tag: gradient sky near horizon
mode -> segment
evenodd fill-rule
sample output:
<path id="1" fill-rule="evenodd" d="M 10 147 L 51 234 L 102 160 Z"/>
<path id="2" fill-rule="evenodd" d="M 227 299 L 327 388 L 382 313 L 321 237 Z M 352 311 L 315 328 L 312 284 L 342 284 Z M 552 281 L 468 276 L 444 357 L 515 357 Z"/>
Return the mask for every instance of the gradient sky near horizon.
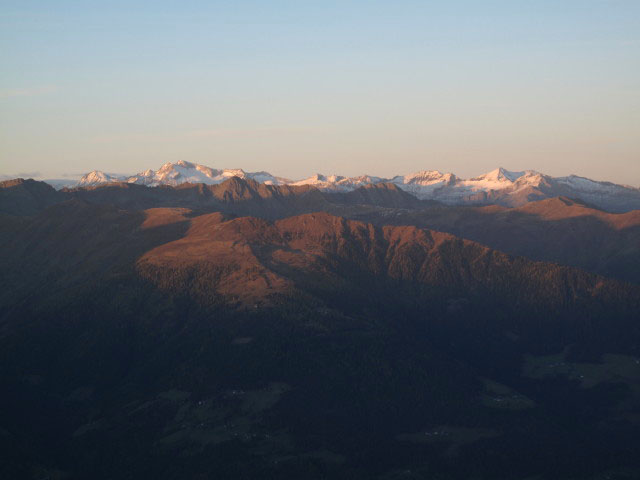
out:
<path id="1" fill-rule="evenodd" d="M 640 0 L 437 1 L 181 1 L 126 2 L 0 0 L 0 174 L 56 178 L 97 169 L 117 173 L 133 173 L 182 159 L 215 167 L 265 171 L 295 179 L 316 173 L 391 175 L 435 169 L 469 178 L 501 166 L 511 170 L 535 169 L 556 176 L 574 173 L 596 179 L 640 186 Z"/>

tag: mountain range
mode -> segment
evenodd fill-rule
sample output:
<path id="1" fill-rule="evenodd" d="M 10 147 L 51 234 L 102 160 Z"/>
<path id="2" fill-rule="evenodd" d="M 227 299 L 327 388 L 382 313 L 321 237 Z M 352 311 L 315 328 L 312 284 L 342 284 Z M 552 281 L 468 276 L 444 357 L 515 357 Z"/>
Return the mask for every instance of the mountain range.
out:
<path id="1" fill-rule="evenodd" d="M 203 183 L 209 185 L 218 184 L 232 177 L 252 180 L 269 185 L 312 186 L 322 191 L 333 192 L 349 192 L 364 186 L 386 183 L 392 184 L 422 200 L 433 200 L 449 205 L 488 205 L 493 204 L 511 207 L 521 206 L 529 202 L 559 196 L 578 198 L 597 206 L 612 211 L 627 211 L 640 208 L 640 189 L 628 186 L 596 181 L 574 175 L 563 177 L 554 177 L 531 170 L 515 172 L 499 168 L 483 175 L 469 179 L 462 179 L 451 173 L 442 173 L 438 171 L 423 171 L 407 175 L 383 178 L 366 175 L 354 177 L 317 174 L 302 180 L 293 181 L 264 172 L 246 172 L 241 169 L 216 169 L 184 161 L 165 164 L 157 170 L 150 170 L 129 176 L 110 175 L 100 171 L 93 171 L 83 176 L 76 186 L 94 186 L 107 183 L 123 182 L 149 186 L 169 185 L 174 186 L 184 183 Z"/>
<path id="2" fill-rule="evenodd" d="M 497 171 L 475 180 L 449 178 L 451 193 L 483 186 L 483 199 L 452 201 L 417 194 L 410 185 L 439 185 L 435 173 L 395 181 L 367 178 L 349 183 L 332 176 L 294 183 L 262 173 L 217 171 L 185 163 L 165 166 L 134 181 L 94 174 L 95 184 L 57 190 L 45 182 L 17 179 L 0 182 L 0 377 L 4 388 L 0 400 L 0 477 L 23 479 L 215 478 L 404 479 L 635 479 L 640 475 L 640 273 L 640 210 L 630 208 L 633 189 L 586 199 L 557 179 L 533 180 L 540 174 Z M 593 200 L 607 198 L 608 210 Z"/>
<path id="3" fill-rule="evenodd" d="M 112 183 L 57 191 L 46 183 L 29 180 L 13 180 L 0 183 L 0 213 L 7 223 L 19 221 L 21 217 L 35 215 L 54 205 L 74 200 L 100 205 L 112 205 L 128 211 L 138 211 L 156 208 L 186 208 L 200 213 L 215 212 L 275 220 L 306 213 L 325 212 L 342 217 L 379 225 L 415 226 L 453 234 L 511 254 L 578 267 L 597 273 L 640 284 L 640 210 L 618 213 L 607 212 L 581 200 L 562 196 L 531 202 L 519 207 L 461 205 L 457 206 L 444 205 L 434 201 L 420 200 L 393 184 L 386 183 L 370 184 L 348 192 L 321 191 L 313 186 L 271 185 L 233 176 L 221 183 L 210 185 L 185 183 L 174 186 L 151 187 L 127 183 Z"/>

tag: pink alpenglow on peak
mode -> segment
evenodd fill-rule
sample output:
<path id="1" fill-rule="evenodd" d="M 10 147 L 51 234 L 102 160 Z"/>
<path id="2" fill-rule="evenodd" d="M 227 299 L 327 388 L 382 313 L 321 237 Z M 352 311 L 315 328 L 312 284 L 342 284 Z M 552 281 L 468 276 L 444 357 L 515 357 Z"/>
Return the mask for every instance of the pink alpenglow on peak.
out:
<path id="1" fill-rule="evenodd" d="M 157 170 L 150 169 L 135 175 L 123 176 L 94 171 L 83 176 L 76 186 L 83 187 L 115 182 L 125 182 L 149 186 L 169 185 L 173 186 L 185 183 L 217 184 L 234 177 L 270 185 L 312 186 L 324 192 L 349 192 L 361 187 L 383 183 L 390 183 L 422 200 L 433 200 L 450 205 L 484 205 L 495 204 L 510 207 L 520 206 L 529 202 L 557 196 L 579 198 L 596 206 L 613 211 L 623 211 L 640 208 L 640 189 L 632 187 L 597 181 L 573 175 L 565 177 L 553 177 L 533 170 L 510 171 L 501 167 L 482 175 L 468 179 L 462 179 L 452 173 L 444 173 L 434 170 L 425 170 L 414 173 L 387 178 L 365 175 L 351 177 L 317 174 L 301 180 L 291 180 L 264 172 L 246 172 L 241 169 L 218 169 L 185 161 L 164 164 Z"/>

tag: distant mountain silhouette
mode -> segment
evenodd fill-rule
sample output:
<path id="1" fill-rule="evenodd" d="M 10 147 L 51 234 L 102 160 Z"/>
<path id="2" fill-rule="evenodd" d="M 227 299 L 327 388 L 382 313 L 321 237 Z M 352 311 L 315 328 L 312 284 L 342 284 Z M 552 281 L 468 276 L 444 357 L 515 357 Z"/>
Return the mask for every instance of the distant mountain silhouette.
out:
<path id="1" fill-rule="evenodd" d="M 364 175 L 353 177 L 317 174 L 301 180 L 294 181 L 272 175 L 267 172 L 246 172 L 241 169 L 214 169 L 203 165 L 182 161 L 162 165 L 158 170 L 150 170 L 129 176 L 110 175 L 97 170 L 84 175 L 77 185 L 83 187 L 118 182 L 152 186 L 168 185 L 175 186 L 185 183 L 203 183 L 209 185 L 218 184 L 234 177 L 271 185 L 311 186 L 325 192 L 341 193 L 350 192 L 362 187 L 384 183 L 393 184 L 421 200 L 429 200 L 451 205 L 497 205 L 517 207 L 533 201 L 560 196 L 580 198 L 607 210 L 622 212 L 640 208 L 640 189 L 628 186 L 593 180 L 575 175 L 555 177 L 532 170 L 510 171 L 501 167 L 475 178 L 463 179 L 453 174 L 430 170 L 386 178 Z"/>

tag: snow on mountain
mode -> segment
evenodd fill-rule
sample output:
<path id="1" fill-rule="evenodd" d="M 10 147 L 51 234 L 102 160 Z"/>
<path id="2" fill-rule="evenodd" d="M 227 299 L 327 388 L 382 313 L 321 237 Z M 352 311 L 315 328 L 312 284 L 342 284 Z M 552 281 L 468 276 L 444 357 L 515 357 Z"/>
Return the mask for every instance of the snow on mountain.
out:
<path id="1" fill-rule="evenodd" d="M 353 177 L 317 174 L 305 179 L 294 181 L 274 176 L 267 172 L 246 172 L 241 169 L 216 169 L 184 161 L 174 163 L 167 163 L 157 170 L 150 169 L 129 177 L 122 177 L 98 171 L 91 172 L 82 177 L 77 186 L 91 186 L 104 183 L 124 181 L 148 186 L 169 185 L 174 186 L 185 182 L 194 183 L 218 184 L 232 177 L 255 180 L 260 183 L 275 185 L 310 185 L 327 192 L 348 192 L 364 186 L 382 183 L 391 183 L 422 200 L 435 200 L 445 204 L 454 205 L 466 204 L 475 205 L 495 204 L 512 207 L 522 205 L 532 201 L 559 196 L 578 198 L 614 212 L 640 208 L 640 189 L 604 182 L 600 182 L 573 175 L 566 177 L 552 177 L 533 170 L 513 171 L 500 168 L 474 178 L 462 179 L 451 173 L 428 170 L 402 176 L 396 176 L 389 179 L 365 175 Z"/>
<path id="2" fill-rule="evenodd" d="M 261 183 L 277 185 L 291 182 L 286 179 L 276 177 L 266 172 L 258 172 L 250 173 L 246 172 L 241 169 L 225 169 L 221 170 L 215 169 L 202 165 L 184 161 L 179 161 L 175 163 L 165 163 L 161 168 L 156 171 L 150 169 L 132 176 L 125 180 L 129 183 L 139 184 L 148 186 L 169 185 L 174 186 L 183 183 L 193 183 L 216 184 L 221 183 L 231 177 L 237 177 L 245 179 L 251 179 Z"/>
<path id="3" fill-rule="evenodd" d="M 444 174 L 438 171 L 422 171 L 404 176 L 396 176 L 387 181 L 396 185 L 400 188 L 412 194 L 421 199 L 431 198 L 437 190 L 452 184 L 457 180 L 456 176 L 450 173 Z"/>
<path id="4" fill-rule="evenodd" d="M 640 209 L 640 189 L 624 185 L 619 185 L 608 182 L 601 182 L 574 175 L 564 177 L 558 177 L 552 180 L 557 186 L 556 190 L 562 195 L 578 198 L 597 206 L 613 211 L 623 211 L 633 209 Z"/>
<path id="5" fill-rule="evenodd" d="M 567 186 L 577 191 L 581 191 L 589 193 L 595 193 L 599 192 L 606 193 L 614 191 L 620 187 L 625 188 L 630 188 L 607 182 L 600 182 L 574 175 L 571 175 L 566 177 L 558 177 L 554 180 L 559 183 Z"/>
<path id="6" fill-rule="evenodd" d="M 442 173 L 438 171 L 423 171 L 403 176 L 398 176 L 388 179 L 366 176 L 355 177 L 329 176 L 318 174 L 303 180 L 291 183 L 295 185 L 312 185 L 321 190 L 332 192 L 340 192 L 349 191 L 368 184 L 391 183 L 423 200 L 435 200 L 445 204 L 454 205 L 466 204 L 477 205 L 495 204 L 512 207 L 520 206 L 532 201 L 559 196 L 579 198 L 600 207 L 614 211 L 622 211 L 640 208 L 640 189 L 604 182 L 600 182 L 573 175 L 568 177 L 552 177 L 533 170 L 513 171 L 499 168 L 482 175 L 468 179 L 462 179 L 451 173 Z"/>
<path id="7" fill-rule="evenodd" d="M 95 170 L 82 176 L 80 180 L 78 181 L 77 186 L 87 187 L 88 186 L 93 186 L 106 183 L 121 182 L 125 180 L 125 178 L 121 176 L 110 174 L 105 173 L 101 171 Z"/>
<path id="8" fill-rule="evenodd" d="M 295 186 L 308 185 L 312 185 L 319 189 L 327 191 L 342 192 L 351 191 L 355 189 L 366 185 L 380 183 L 383 179 L 366 175 L 357 177 L 346 177 L 334 175 L 326 176 L 320 174 L 316 174 L 311 177 L 290 183 L 290 184 Z"/>
<path id="9" fill-rule="evenodd" d="M 445 188 L 432 192 L 424 191 L 417 194 L 419 198 L 437 199 L 445 203 L 455 204 L 460 203 L 499 203 L 508 204 L 508 202 L 488 202 L 489 199 L 506 194 L 512 196 L 518 192 L 540 187 L 544 182 L 544 176 L 536 171 L 530 170 L 518 172 L 509 171 L 503 168 L 499 168 L 483 175 L 469 179 L 462 179 L 456 178 L 447 184 Z"/>

